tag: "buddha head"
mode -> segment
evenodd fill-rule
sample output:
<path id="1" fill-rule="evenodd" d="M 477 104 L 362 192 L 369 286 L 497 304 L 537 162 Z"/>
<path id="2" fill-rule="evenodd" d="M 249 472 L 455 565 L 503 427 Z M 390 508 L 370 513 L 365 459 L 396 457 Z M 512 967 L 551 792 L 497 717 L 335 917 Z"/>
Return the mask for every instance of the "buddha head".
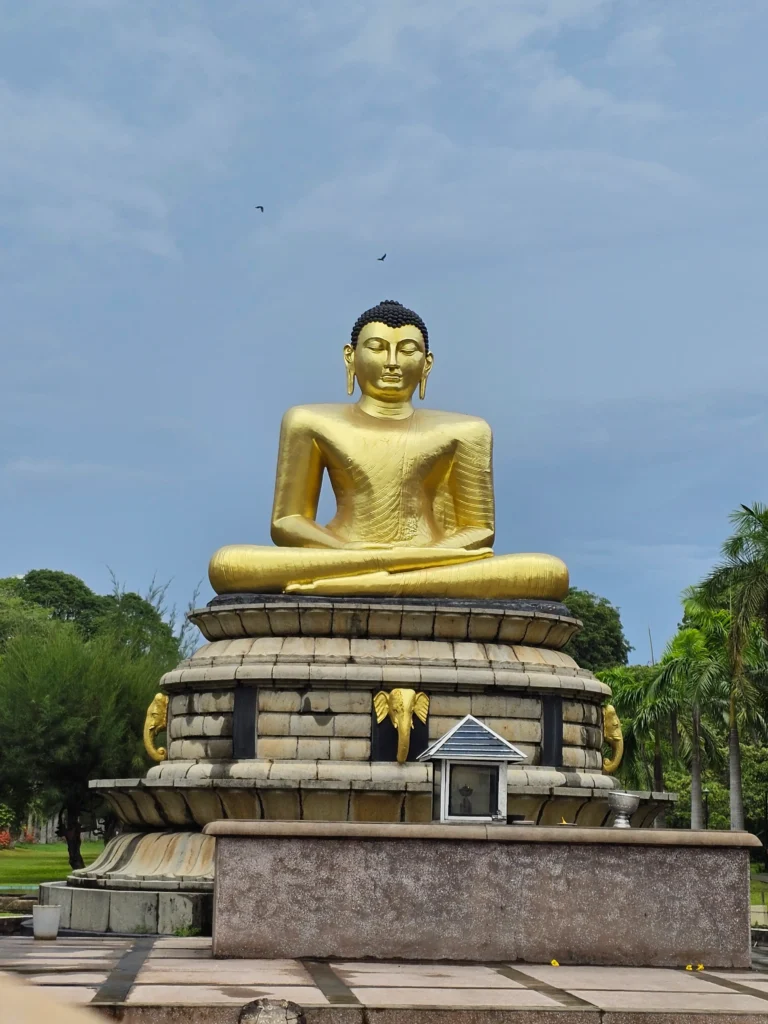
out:
<path id="1" fill-rule="evenodd" d="M 394 300 L 385 300 L 360 315 L 352 329 L 351 342 L 344 347 L 344 358 L 347 370 L 347 394 L 353 394 L 355 377 L 363 394 L 385 402 L 409 401 L 418 386 L 421 399 L 425 396 L 426 382 L 433 363 L 433 356 L 430 352 L 426 325 L 416 313 Z"/>

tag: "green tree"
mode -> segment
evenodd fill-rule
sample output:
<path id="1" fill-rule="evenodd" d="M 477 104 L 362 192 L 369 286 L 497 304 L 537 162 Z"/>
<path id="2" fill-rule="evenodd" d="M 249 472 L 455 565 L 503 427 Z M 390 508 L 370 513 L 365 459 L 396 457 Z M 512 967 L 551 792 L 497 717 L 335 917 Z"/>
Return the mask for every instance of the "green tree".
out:
<path id="1" fill-rule="evenodd" d="M 708 630 L 692 627 L 680 629 L 668 644 L 663 656 L 658 677 L 652 689 L 660 694 L 677 713 L 679 726 L 685 731 L 690 759 L 691 797 L 691 829 L 702 829 L 704 825 L 702 794 L 702 767 L 705 750 L 714 761 L 717 757 L 717 741 L 707 721 L 702 716 L 702 709 L 715 705 L 722 693 L 723 683 L 727 680 L 728 666 L 721 640 L 722 623 L 710 624 Z"/>
<path id="2" fill-rule="evenodd" d="M 88 641 L 73 623 L 56 622 L 49 636 L 22 635 L 9 640 L 0 668 L 0 798 L 21 818 L 32 801 L 44 795 L 58 801 L 72 869 L 82 866 L 80 854 L 80 823 L 83 813 L 95 807 L 94 793 L 88 787 L 89 778 L 126 777 L 144 770 L 146 759 L 142 743 L 143 719 L 161 674 L 173 665 L 176 656 L 150 651 L 139 654 L 107 632 Z"/>
<path id="3" fill-rule="evenodd" d="M 100 618 L 106 613 L 109 598 L 95 594 L 79 577 L 57 570 L 39 569 L 29 571 L 17 583 L 17 596 L 27 602 L 47 609 L 52 617 L 61 621 L 74 622 L 83 633 L 89 637 L 95 634 Z"/>
<path id="4" fill-rule="evenodd" d="M 668 695 L 653 686 L 660 672 L 659 666 L 622 666 L 597 672 L 598 677 L 612 688 L 612 700 L 621 721 L 624 738 L 624 755 L 618 774 L 628 785 L 660 792 L 664 790 L 664 740 L 674 731 L 675 712 Z"/>
<path id="5" fill-rule="evenodd" d="M 755 659 L 749 656 L 755 645 L 754 625 L 758 624 L 764 641 L 768 641 L 768 507 L 756 502 L 752 507 L 743 505 L 729 516 L 736 531 L 723 543 L 721 561 L 696 589 L 700 603 L 714 613 L 721 609 L 727 609 L 729 617 L 726 647 L 729 666 L 728 731 L 730 775 L 731 829 L 744 829 L 739 728 L 739 720 L 755 700 Z"/>
<path id="6" fill-rule="evenodd" d="M 30 603 L 15 595 L 14 590 L 1 586 L 6 581 L 0 580 L 0 658 L 4 652 L 8 642 L 17 636 L 26 635 L 46 636 L 50 632 L 51 618 L 49 611 L 36 604 Z"/>
<path id="7" fill-rule="evenodd" d="M 627 664 L 629 653 L 632 649 L 625 637 L 618 609 L 605 598 L 587 591 L 571 588 L 564 602 L 572 615 L 582 621 L 584 628 L 565 646 L 565 652 L 573 656 L 580 666 L 594 672 Z"/>

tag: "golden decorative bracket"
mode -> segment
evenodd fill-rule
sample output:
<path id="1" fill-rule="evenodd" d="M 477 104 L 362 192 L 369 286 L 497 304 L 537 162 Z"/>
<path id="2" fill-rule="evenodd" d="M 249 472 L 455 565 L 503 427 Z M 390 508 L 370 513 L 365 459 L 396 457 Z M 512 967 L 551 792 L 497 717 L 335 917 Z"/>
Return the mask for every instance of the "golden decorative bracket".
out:
<path id="1" fill-rule="evenodd" d="M 414 714 L 421 722 L 426 724 L 429 707 L 429 697 L 425 693 L 406 688 L 395 688 L 388 694 L 383 690 L 374 695 L 374 707 L 379 725 L 388 716 L 398 735 L 397 760 L 401 764 L 407 761 L 410 743 L 410 734 L 413 727 L 412 718 Z"/>
<path id="2" fill-rule="evenodd" d="M 148 708 L 143 729 L 143 739 L 146 752 L 153 761 L 160 762 L 167 758 L 167 748 L 155 746 L 155 736 L 167 727 L 168 696 L 162 693 L 157 693 Z"/>
<path id="3" fill-rule="evenodd" d="M 610 747 L 612 756 L 607 759 L 603 758 L 603 769 L 608 775 L 616 772 L 622 760 L 624 749 L 624 740 L 620 720 L 613 705 L 606 705 L 603 710 L 603 730 L 604 742 Z"/>

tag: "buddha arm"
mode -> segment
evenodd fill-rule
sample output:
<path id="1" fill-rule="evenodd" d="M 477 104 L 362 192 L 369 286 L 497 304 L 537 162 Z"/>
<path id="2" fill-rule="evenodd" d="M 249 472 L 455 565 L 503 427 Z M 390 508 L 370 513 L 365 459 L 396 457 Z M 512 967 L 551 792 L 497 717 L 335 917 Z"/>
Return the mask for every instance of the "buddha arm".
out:
<path id="1" fill-rule="evenodd" d="M 492 546 L 495 533 L 492 464 L 492 433 L 488 424 L 481 420 L 470 425 L 464 435 L 459 439 L 448 479 L 448 487 L 453 499 L 456 528 L 437 545 L 443 548 L 461 548 L 470 550 Z"/>
<path id="2" fill-rule="evenodd" d="M 293 408 L 287 411 L 282 420 L 280 436 L 276 480 L 271 526 L 271 538 L 277 546 L 288 547 L 342 548 L 342 543 L 325 528 L 315 521 L 322 481 L 323 467 L 321 455 L 308 418 L 302 409 Z"/>

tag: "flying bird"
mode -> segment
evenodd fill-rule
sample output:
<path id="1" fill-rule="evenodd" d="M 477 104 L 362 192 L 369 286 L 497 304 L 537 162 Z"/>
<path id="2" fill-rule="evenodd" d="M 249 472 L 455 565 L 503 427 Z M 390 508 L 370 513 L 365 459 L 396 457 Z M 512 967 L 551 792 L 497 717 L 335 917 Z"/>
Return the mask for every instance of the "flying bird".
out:
<path id="1" fill-rule="evenodd" d="M 386 253 L 381 256 L 382 257 L 377 258 L 378 261 L 382 261 L 386 259 L 387 254 Z"/>
<path id="2" fill-rule="evenodd" d="M 255 208 L 263 213 L 264 211 L 264 207 L 261 205 L 257 205 Z"/>

